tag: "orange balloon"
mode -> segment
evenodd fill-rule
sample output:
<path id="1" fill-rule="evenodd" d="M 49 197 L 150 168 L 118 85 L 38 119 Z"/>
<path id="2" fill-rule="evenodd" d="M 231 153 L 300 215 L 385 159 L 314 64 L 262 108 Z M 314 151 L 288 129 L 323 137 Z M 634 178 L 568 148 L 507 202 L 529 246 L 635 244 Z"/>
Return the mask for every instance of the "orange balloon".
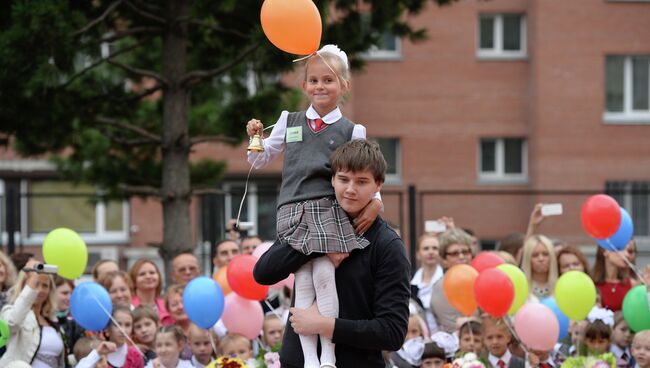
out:
<path id="1" fill-rule="evenodd" d="M 224 296 L 230 293 L 232 290 L 228 282 L 227 277 L 227 267 L 221 267 L 213 276 L 214 281 L 215 281 L 221 286 Z"/>
<path id="2" fill-rule="evenodd" d="M 322 21 L 318 9 L 312 0 L 265 0 L 262 6 L 260 18 L 262 27 L 266 36 L 272 44 L 282 50 L 293 54 L 304 55 L 314 53 L 318 48 L 320 43 L 322 31 Z"/>
<path id="3" fill-rule="evenodd" d="M 449 303 L 465 316 L 470 316 L 477 310 L 477 303 L 473 292 L 475 282 L 479 275 L 478 271 L 469 265 L 462 264 L 454 266 L 445 273 L 443 284 L 444 293 Z"/>

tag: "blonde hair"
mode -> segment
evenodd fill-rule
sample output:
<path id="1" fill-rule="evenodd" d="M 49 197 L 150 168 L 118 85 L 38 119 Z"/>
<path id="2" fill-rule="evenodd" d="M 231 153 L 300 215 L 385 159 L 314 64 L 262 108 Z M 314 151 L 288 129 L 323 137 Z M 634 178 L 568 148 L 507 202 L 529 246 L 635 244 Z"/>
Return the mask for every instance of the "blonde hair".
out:
<path id="1" fill-rule="evenodd" d="M 349 82 L 350 78 L 350 73 L 348 68 L 344 61 L 337 55 L 327 51 L 323 51 L 325 52 L 320 52 L 313 56 L 307 59 L 305 64 L 304 79 L 306 82 L 307 78 L 307 71 L 310 64 L 315 60 L 319 60 L 325 63 L 337 76 L 341 82 Z"/>
<path id="2" fill-rule="evenodd" d="M 541 244 L 545 247 L 549 254 L 549 268 L 547 276 L 547 284 L 550 294 L 553 294 L 556 282 L 558 278 L 558 269 L 557 258 L 555 254 L 554 247 L 550 239 L 542 235 L 533 235 L 526 240 L 523 247 L 522 263 L 521 268 L 527 278 L 529 285 L 532 285 L 532 254 L 537 245 Z"/>
<path id="3" fill-rule="evenodd" d="M 45 274 L 49 282 L 50 289 L 48 298 L 45 300 L 43 305 L 41 309 L 41 315 L 47 319 L 51 321 L 55 321 L 55 310 L 56 312 L 55 304 L 55 291 L 56 289 L 53 277 L 50 275 Z M 21 270 L 18 274 L 15 285 L 11 290 L 11 295 L 7 304 L 15 304 L 15 303 L 26 284 L 27 280 L 27 273 Z"/>
<path id="4" fill-rule="evenodd" d="M 0 287 L 0 291 L 6 291 L 14 285 L 16 281 L 17 273 L 16 268 L 13 263 L 9 258 L 4 252 L 0 251 L 0 263 L 4 264 L 6 277 L 4 283 Z"/>
<path id="5" fill-rule="evenodd" d="M 219 348 L 221 354 L 223 354 L 226 345 L 239 342 L 240 341 L 246 341 L 248 344 L 249 348 L 253 349 L 252 348 L 252 344 L 251 340 L 244 336 L 240 334 L 236 333 L 229 333 L 221 340 Z"/>
<path id="6" fill-rule="evenodd" d="M 168 311 L 170 310 L 169 304 L 171 296 L 174 295 L 180 295 L 182 299 L 182 297 L 185 285 L 177 284 L 173 284 L 175 285 L 170 285 L 167 289 L 164 298 L 165 306 Z"/>

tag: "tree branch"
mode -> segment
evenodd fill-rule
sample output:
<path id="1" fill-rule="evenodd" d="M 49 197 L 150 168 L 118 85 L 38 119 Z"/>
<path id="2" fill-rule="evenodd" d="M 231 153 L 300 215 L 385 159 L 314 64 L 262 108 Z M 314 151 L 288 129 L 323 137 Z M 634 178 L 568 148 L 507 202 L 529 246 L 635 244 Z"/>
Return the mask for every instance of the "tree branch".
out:
<path id="1" fill-rule="evenodd" d="M 137 95 L 131 96 L 127 99 L 126 100 L 130 101 L 134 101 L 139 100 L 158 91 L 162 89 L 162 85 L 159 84 L 151 88 L 146 89 Z"/>
<path id="2" fill-rule="evenodd" d="M 186 74 L 181 80 L 181 85 L 184 87 L 190 87 L 197 84 L 204 79 L 213 77 L 223 73 L 233 67 L 239 63 L 247 56 L 253 52 L 260 44 L 256 42 L 244 50 L 238 55 L 226 64 L 214 69 L 208 70 L 198 70 L 192 71 Z"/>
<path id="3" fill-rule="evenodd" d="M 118 188 L 126 194 L 133 195 L 152 196 L 161 197 L 161 189 L 150 186 L 139 186 L 124 184 L 118 184 Z"/>
<path id="4" fill-rule="evenodd" d="M 191 194 L 194 195 L 214 194 L 221 195 L 225 193 L 224 191 L 219 189 L 213 188 L 195 188 L 197 189 L 192 189 Z"/>
<path id="5" fill-rule="evenodd" d="M 72 36 L 77 36 L 84 33 L 105 19 L 108 15 L 112 11 L 118 6 L 122 3 L 122 0 L 118 0 L 109 5 L 102 15 L 89 23 L 85 26 L 79 30 L 74 32 Z"/>
<path id="6" fill-rule="evenodd" d="M 162 141 L 160 136 L 148 131 L 147 130 L 129 123 L 123 122 L 113 119 L 101 116 L 96 117 L 97 122 L 101 124 L 122 128 L 136 133 L 154 143 L 161 143 Z"/>
<path id="7" fill-rule="evenodd" d="M 162 24 L 166 24 L 166 20 L 163 18 L 159 16 L 146 11 L 139 8 L 134 4 L 130 1 L 126 1 L 125 3 L 134 11 L 138 14 L 145 18 L 150 19 Z"/>
<path id="8" fill-rule="evenodd" d="M 200 143 L 209 142 L 232 143 L 237 143 L 240 141 L 236 139 L 231 137 L 221 136 L 196 136 L 198 137 L 191 138 L 190 141 L 190 146 L 192 146 Z"/>
<path id="9" fill-rule="evenodd" d="M 227 33 L 238 36 L 245 39 L 250 39 L 250 36 L 244 33 L 234 30 L 226 29 L 214 24 L 209 23 L 209 22 L 198 20 L 190 20 L 188 23 L 208 28 L 217 32 L 226 33 Z"/>
<path id="10" fill-rule="evenodd" d="M 137 68 L 115 61 L 108 57 L 107 61 L 112 65 L 116 66 L 125 70 L 133 74 L 150 77 L 155 79 L 166 87 L 168 84 L 167 80 L 162 76 L 156 72 L 144 69 Z"/>
<path id="11" fill-rule="evenodd" d="M 99 40 L 100 43 L 111 42 L 121 39 L 125 37 L 137 34 L 154 34 L 162 32 L 164 28 L 151 26 L 149 27 L 138 27 L 130 28 L 125 31 L 118 32 L 111 35 L 105 37 Z"/>

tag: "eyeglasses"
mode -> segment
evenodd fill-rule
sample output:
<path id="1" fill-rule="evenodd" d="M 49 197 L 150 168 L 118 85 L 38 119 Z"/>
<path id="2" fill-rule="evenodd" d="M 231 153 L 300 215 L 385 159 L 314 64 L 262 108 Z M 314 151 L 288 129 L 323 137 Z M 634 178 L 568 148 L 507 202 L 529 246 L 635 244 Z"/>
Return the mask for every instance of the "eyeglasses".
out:
<path id="1" fill-rule="evenodd" d="M 460 255 L 464 256 L 468 256 L 471 255 L 471 250 L 467 249 L 462 249 L 464 250 L 459 250 L 451 252 L 447 252 L 446 255 L 446 256 L 455 257 L 459 257 Z"/>

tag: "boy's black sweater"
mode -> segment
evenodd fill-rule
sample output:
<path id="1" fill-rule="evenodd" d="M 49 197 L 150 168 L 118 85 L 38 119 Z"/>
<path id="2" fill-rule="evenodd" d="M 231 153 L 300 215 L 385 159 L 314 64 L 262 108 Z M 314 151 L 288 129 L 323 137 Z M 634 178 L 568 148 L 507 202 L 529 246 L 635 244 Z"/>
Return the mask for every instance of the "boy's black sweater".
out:
<path id="1" fill-rule="evenodd" d="M 404 245 L 401 239 L 381 218 L 377 218 L 365 235 L 371 244 L 364 249 L 352 251 L 348 258 L 344 260 L 336 270 L 336 282 L 339 301 L 339 316 L 336 320 L 332 341 L 336 344 L 337 368 L 385 367 L 382 350 L 393 351 L 398 350 L 404 342 L 408 324 L 410 288 L 410 265 L 405 253 Z M 259 259 L 254 270 L 254 277 L 259 283 L 269 285 L 282 280 L 312 259 L 323 254 L 314 254 L 307 256 L 293 249 L 285 243 L 278 241 Z M 283 367 L 304 367 L 304 361 L 300 341 L 290 324 L 286 325 L 280 358 Z"/>

